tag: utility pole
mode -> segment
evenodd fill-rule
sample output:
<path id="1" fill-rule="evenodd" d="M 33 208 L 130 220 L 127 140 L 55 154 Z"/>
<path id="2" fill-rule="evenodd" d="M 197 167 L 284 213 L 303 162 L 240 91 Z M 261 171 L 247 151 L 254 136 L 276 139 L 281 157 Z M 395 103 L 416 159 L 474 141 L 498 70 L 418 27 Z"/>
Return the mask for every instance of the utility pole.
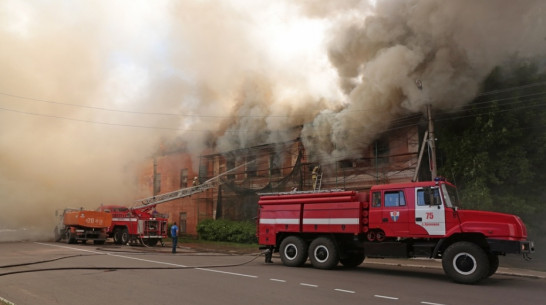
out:
<path id="1" fill-rule="evenodd" d="M 418 174 L 422 156 L 425 145 L 425 141 L 428 145 L 429 159 L 429 163 L 431 174 L 431 179 L 435 179 L 437 176 L 436 151 L 435 143 L 434 126 L 432 116 L 432 108 L 431 104 L 427 104 L 428 127 L 423 140 L 423 144 L 420 151 L 416 170 L 413 181 L 417 181 Z M 421 90 L 423 89 L 422 81 L 418 78 L 415 82 L 418 89 Z"/>
<path id="2" fill-rule="evenodd" d="M 430 168 L 432 179 L 435 179 L 437 176 L 436 152 L 435 142 L 434 127 L 434 126 L 432 118 L 432 109 L 431 111 L 432 106 L 429 104 L 427 105 L 428 125 L 428 134 L 429 156 L 429 160 Z"/>
<path id="3" fill-rule="evenodd" d="M 158 190 L 157 185 L 159 181 L 158 182 L 157 171 L 157 165 L 158 167 L 157 160 L 157 159 L 154 155 L 153 162 L 153 187 L 152 185 L 153 191 L 152 189 L 153 196 L 159 195 L 158 194 Z"/>

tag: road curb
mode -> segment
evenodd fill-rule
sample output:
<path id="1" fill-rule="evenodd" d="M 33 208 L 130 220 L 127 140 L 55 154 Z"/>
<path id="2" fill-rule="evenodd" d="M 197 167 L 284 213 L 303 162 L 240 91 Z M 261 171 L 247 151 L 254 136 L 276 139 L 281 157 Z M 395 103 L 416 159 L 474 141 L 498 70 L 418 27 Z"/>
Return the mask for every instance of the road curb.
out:
<path id="1" fill-rule="evenodd" d="M 390 259 L 368 259 L 367 257 L 363 264 L 368 264 L 383 265 L 394 266 L 409 267 L 418 268 L 439 269 L 443 269 L 441 264 L 441 260 L 435 259 L 410 259 L 406 260 Z M 530 278 L 541 279 L 546 279 L 546 272 L 537 271 L 533 270 L 512 268 L 504 267 L 499 267 L 496 274 L 514 276 Z"/>

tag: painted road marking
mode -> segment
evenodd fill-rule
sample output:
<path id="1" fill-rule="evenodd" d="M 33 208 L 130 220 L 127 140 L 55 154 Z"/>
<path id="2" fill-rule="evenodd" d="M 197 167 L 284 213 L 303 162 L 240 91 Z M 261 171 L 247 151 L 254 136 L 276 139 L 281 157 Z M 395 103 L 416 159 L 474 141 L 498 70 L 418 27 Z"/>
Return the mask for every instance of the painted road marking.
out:
<path id="1" fill-rule="evenodd" d="M 101 255 L 105 255 L 122 258 L 145 262 L 158 264 L 184 268 L 192 268 L 197 270 L 206 271 L 230 275 L 252 278 L 257 278 L 259 276 L 240 273 L 230 272 L 207 268 L 186 266 L 187 265 L 177 264 L 153 260 L 132 257 L 130 256 L 116 254 L 105 251 L 96 251 L 85 249 L 75 248 L 73 247 L 60 245 L 43 243 L 39 242 L 33 242 L 36 244 L 53 247 L 63 248 L 73 250 Z M 374 295 L 374 297 L 379 298 L 394 300 L 399 300 L 399 298 L 395 297 L 380 295 Z M 334 291 L 354 294 L 357 292 L 355 291 L 335 288 Z M 318 285 L 306 283 L 299 283 L 299 285 L 308 287 L 317 288 Z M 421 301 L 420 303 L 426 305 L 445 305 L 445 304 Z M 285 283 L 287 281 L 280 279 L 270 278 L 270 281 L 281 282 Z"/>
<path id="2" fill-rule="evenodd" d="M 387 296 L 379 295 L 374 295 L 374 297 L 388 299 L 394 300 L 398 300 L 400 298 Z"/>
<path id="3" fill-rule="evenodd" d="M 272 281 L 281 282 L 286 282 L 286 280 L 276 279 L 271 278 L 270 280 Z"/>
<path id="4" fill-rule="evenodd" d="M 66 246 L 56 245 L 52 245 L 43 243 L 35 242 L 37 244 L 54 247 L 64 248 L 79 251 L 92 253 L 101 255 L 105 255 L 122 258 L 130 259 L 140 261 L 153 263 L 167 265 L 177 267 L 181 267 L 186 268 L 189 266 L 184 265 L 158 261 L 139 258 L 132 257 L 123 255 L 115 254 L 108 252 L 101 252 L 89 250 L 70 247 Z"/>
<path id="5" fill-rule="evenodd" d="M 129 259 L 146 262 L 159 264 L 171 266 L 175 267 L 190 268 L 194 268 L 184 265 L 171 263 L 153 260 L 138 258 L 133 257 L 124 255 L 114 254 L 107 252 L 100 252 L 89 250 L 76 248 L 65 246 L 45 244 L 46 243 L 40 243 L 36 242 L 37 244 L 55 247 L 65 248 L 74 250 L 87 252 L 111 256 L 116 257 Z M 213 269 L 196 267 L 193 269 L 204 271 L 214 272 L 224 274 L 234 275 L 239 276 L 253 278 L 257 278 L 257 276 L 253 275 L 244 274 L 231 272 L 222 271 Z"/>
<path id="6" fill-rule="evenodd" d="M 258 276 L 245 274 L 230 272 L 222 271 L 214 269 L 204 268 L 197 268 L 197 267 L 193 269 L 213 272 L 219 273 L 231 275 L 246 277 L 253 278 L 258 278 Z"/>

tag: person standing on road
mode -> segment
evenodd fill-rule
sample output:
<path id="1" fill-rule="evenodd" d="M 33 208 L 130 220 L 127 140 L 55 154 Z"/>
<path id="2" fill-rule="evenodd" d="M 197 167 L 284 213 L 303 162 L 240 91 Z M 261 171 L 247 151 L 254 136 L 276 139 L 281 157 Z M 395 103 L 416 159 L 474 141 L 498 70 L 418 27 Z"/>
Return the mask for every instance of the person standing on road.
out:
<path id="1" fill-rule="evenodd" d="M 172 246 L 172 253 L 176 253 L 176 250 L 178 238 L 178 230 L 179 230 L 177 225 L 175 221 L 174 223 L 171 227 Z"/>

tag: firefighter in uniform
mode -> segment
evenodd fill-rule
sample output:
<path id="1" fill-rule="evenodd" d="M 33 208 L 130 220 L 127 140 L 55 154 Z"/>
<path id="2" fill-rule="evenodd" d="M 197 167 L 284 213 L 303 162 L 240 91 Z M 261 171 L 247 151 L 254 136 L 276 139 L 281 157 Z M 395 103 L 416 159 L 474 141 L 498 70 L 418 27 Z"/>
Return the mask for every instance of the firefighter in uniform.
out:
<path id="1" fill-rule="evenodd" d="M 318 165 L 314 167 L 312 173 L 313 189 L 314 190 L 316 189 L 316 185 L 318 173 L 319 167 Z"/>

